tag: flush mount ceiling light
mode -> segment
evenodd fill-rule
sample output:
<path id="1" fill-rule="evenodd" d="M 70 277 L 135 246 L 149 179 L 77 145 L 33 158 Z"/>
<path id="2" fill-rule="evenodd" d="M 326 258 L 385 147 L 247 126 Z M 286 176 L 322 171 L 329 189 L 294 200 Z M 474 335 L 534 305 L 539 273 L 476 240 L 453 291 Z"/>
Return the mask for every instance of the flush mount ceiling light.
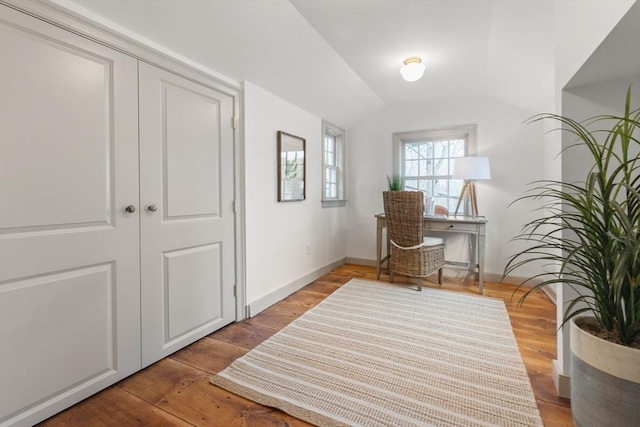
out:
<path id="1" fill-rule="evenodd" d="M 404 64 L 400 71 L 405 81 L 411 82 L 419 80 L 422 76 L 425 70 L 425 67 L 420 57 L 408 57 L 403 62 Z"/>

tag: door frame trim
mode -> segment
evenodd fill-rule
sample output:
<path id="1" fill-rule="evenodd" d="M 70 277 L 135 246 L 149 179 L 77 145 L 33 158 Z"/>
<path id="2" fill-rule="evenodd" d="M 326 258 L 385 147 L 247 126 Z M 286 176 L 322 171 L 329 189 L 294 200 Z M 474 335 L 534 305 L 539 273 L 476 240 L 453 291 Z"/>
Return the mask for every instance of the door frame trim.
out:
<path id="1" fill-rule="evenodd" d="M 74 10 L 48 0 L 0 0 L 1 4 L 103 45 L 139 60 L 229 96 L 233 98 L 233 113 L 238 123 L 234 129 L 234 173 L 235 225 L 235 275 L 236 297 L 236 322 L 247 318 L 246 290 L 245 223 L 244 136 L 242 130 L 244 126 L 243 95 L 243 85 L 236 81 L 159 46 L 154 46 L 136 38 L 134 33 L 125 34 L 122 30 L 114 28 L 109 21 L 102 21 L 101 17 L 94 15 L 90 17 L 80 13 L 81 8 Z"/>

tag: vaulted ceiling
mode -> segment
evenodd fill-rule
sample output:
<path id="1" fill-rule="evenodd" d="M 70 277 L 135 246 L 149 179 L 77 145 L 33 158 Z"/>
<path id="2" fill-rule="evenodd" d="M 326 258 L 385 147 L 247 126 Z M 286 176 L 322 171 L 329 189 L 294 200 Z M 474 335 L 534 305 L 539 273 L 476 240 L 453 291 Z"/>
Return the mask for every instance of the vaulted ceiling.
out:
<path id="1" fill-rule="evenodd" d="M 553 2 L 545 0 L 290 0 L 54 0 L 62 5 L 150 43 L 160 49 L 179 54 L 183 58 L 238 82 L 248 80 L 312 113 L 346 128 L 387 104 L 430 101 L 446 98 L 488 95 L 533 111 L 541 111 L 553 105 L 554 45 Z M 406 56 L 421 55 L 427 67 L 423 79 L 412 83 L 403 81 L 398 70 Z"/>

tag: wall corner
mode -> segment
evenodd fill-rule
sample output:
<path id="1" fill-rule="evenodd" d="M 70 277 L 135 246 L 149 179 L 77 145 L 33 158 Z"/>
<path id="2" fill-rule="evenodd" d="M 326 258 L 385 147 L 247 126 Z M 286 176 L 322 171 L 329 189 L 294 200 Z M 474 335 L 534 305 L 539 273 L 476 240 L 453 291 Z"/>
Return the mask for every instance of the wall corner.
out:
<path id="1" fill-rule="evenodd" d="M 553 380 L 556 390 L 558 396 L 564 398 L 570 399 L 570 376 L 564 373 L 561 365 L 558 360 L 554 359 L 552 365 L 553 370 L 552 375 Z"/>

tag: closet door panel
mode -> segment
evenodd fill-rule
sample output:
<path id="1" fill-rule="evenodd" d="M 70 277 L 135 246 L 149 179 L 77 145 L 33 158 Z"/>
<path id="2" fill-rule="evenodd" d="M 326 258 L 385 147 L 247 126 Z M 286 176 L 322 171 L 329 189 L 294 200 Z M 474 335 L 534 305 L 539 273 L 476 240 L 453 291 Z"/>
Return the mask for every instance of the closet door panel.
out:
<path id="1" fill-rule="evenodd" d="M 146 64 L 140 63 L 140 89 L 141 199 L 144 210 L 141 223 L 142 332 L 143 366 L 148 365 L 235 320 L 235 299 L 233 291 L 235 277 L 233 191 L 233 97 Z"/>
<path id="2" fill-rule="evenodd" d="M 109 159 L 112 143 L 108 129 L 111 124 L 110 103 L 105 102 L 104 89 L 109 86 L 112 75 L 109 59 L 72 50 L 62 45 L 56 45 L 36 37 L 27 37 L 19 30 L 3 25 L 2 34 L 3 51 L 2 72 L 2 93 L 4 98 L 13 100 L 2 112 L 4 142 L 1 163 L 1 179 L 6 182 L 1 196 L 5 207 L 0 210 L 0 222 L 4 228 L 63 226 L 84 223 L 107 224 L 110 219 L 107 215 L 111 203 Z M 33 209 L 32 200 L 42 202 L 47 209 Z M 40 172 L 37 174 L 24 174 L 25 167 Z M 68 96 L 74 96 L 73 102 L 68 101 Z"/>
<path id="3" fill-rule="evenodd" d="M 115 319 L 113 313 L 113 264 L 75 269 L 69 272 L 60 272 L 33 279 L 21 280 L 5 286 L 0 303 L 3 320 L 0 330 L 2 334 L 2 343 L 7 345 L 2 351 L 3 363 L 12 364 L 3 368 L 3 382 L 2 405 L 4 414 L 13 413 L 33 403 L 56 396 L 69 387 L 85 387 L 87 383 L 113 373 L 116 366 L 114 339 L 116 332 L 112 326 Z M 41 375 L 37 380 L 31 372 L 34 368 Z M 25 380 L 29 381 L 28 386 L 20 386 Z"/>
<path id="4" fill-rule="evenodd" d="M 138 206 L 137 83 L 137 62 L 131 58 L 5 6 L 0 6 L 0 424 L 32 425 L 138 370 L 140 365 L 139 215 L 124 211 L 127 205 Z"/>
<path id="5" fill-rule="evenodd" d="M 219 140 L 219 100 L 207 97 L 200 93 L 191 91 L 187 88 L 166 84 L 165 91 L 166 159 L 166 215 L 168 219 L 178 219 L 182 217 L 209 216 L 219 216 L 220 202 L 219 181 L 219 145 L 212 142 Z"/>
<path id="6" fill-rule="evenodd" d="M 166 274 L 165 279 L 167 323 L 167 337 L 169 341 L 177 339 L 187 331 L 211 321 L 222 317 L 223 310 L 222 303 L 223 299 L 221 271 L 221 246 L 219 242 L 194 248 L 168 252 L 164 253 Z"/>

